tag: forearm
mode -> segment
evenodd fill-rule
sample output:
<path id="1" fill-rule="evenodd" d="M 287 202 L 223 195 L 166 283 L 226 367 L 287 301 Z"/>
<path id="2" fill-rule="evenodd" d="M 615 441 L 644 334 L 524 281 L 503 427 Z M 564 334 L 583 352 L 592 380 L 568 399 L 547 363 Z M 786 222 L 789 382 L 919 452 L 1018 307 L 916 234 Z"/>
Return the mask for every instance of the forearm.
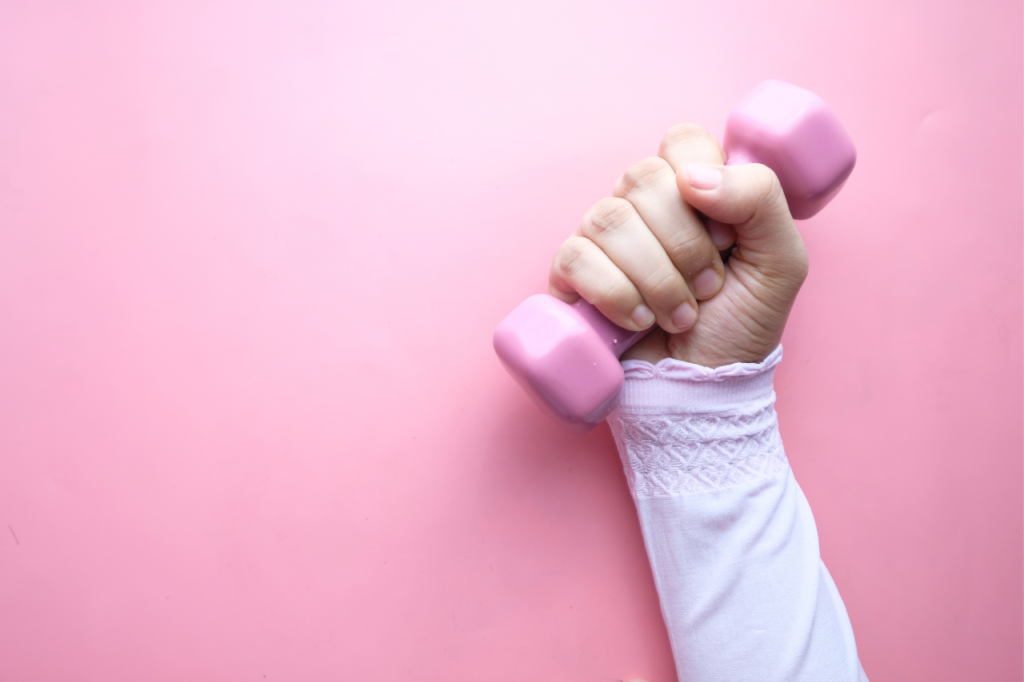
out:
<path id="1" fill-rule="evenodd" d="M 712 370 L 669 359 L 655 365 L 637 361 L 626 362 L 627 378 L 620 407 L 610 419 L 636 504 L 679 674 L 683 682 L 758 680 L 858 681 L 863 678 L 847 613 L 821 560 L 814 518 L 785 458 L 774 409 L 773 368 L 781 356 L 781 348 L 760 365 L 732 365 Z"/>

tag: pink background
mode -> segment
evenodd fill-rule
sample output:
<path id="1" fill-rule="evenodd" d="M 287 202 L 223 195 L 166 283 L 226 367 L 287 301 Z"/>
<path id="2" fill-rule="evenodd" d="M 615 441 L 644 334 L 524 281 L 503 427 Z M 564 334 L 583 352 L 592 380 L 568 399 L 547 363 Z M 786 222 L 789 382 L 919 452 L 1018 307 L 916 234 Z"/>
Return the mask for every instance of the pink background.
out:
<path id="1" fill-rule="evenodd" d="M 859 166 L 835 204 L 803 226 L 813 270 L 790 322 L 777 387 L 786 448 L 818 520 L 824 557 L 845 599 L 871 680 L 997 681 L 1022 679 L 1022 20 L 1020 1 L 539 2 L 341 3 L 310 0 L 102 2 L 0 1 L 0 679 L 7 681 L 265 680 L 673 680 L 674 670 L 632 504 L 607 427 L 582 437 L 565 433 L 538 413 L 501 369 L 489 345 L 492 328 L 521 298 L 544 289 L 553 250 L 628 164 L 654 152 L 665 128 L 688 119 L 720 132 L 729 107 L 762 78 L 779 77 L 815 90 L 833 105 L 859 145 Z"/>

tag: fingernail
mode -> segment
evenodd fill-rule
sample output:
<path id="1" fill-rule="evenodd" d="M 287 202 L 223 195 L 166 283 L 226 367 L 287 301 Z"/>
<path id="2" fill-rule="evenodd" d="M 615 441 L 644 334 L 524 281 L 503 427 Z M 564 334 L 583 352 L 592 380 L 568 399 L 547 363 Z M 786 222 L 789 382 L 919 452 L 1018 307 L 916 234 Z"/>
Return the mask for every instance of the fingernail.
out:
<path id="1" fill-rule="evenodd" d="M 708 220 L 707 225 L 707 230 L 712 241 L 720 251 L 724 250 L 733 244 L 733 236 L 731 227 L 717 221 L 712 220 Z"/>
<path id="2" fill-rule="evenodd" d="M 706 164 L 692 163 L 687 165 L 687 171 L 690 185 L 696 189 L 703 190 L 712 190 L 718 187 L 722 180 L 722 172 L 717 168 Z"/>
<path id="3" fill-rule="evenodd" d="M 644 305 L 639 305 L 634 310 L 631 316 L 633 322 L 641 328 L 645 328 L 651 325 L 655 321 L 655 317 L 652 311 Z"/>
<path id="4" fill-rule="evenodd" d="M 688 303 L 684 303 L 677 308 L 671 316 L 672 323 L 681 331 L 688 329 L 697 321 L 697 311 Z"/>
<path id="5" fill-rule="evenodd" d="M 712 268 L 707 268 L 702 271 L 694 278 L 693 282 L 695 293 L 698 298 L 707 298 L 717 293 L 720 286 L 720 275 Z"/>

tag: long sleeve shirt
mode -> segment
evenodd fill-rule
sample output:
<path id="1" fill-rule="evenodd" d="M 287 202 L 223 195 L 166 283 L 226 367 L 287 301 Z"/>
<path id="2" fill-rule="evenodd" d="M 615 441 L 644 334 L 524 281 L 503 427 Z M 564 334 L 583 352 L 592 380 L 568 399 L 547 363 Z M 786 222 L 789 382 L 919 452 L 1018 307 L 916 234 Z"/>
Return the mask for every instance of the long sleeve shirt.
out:
<path id="1" fill-rule="evenodd" d="M 773 374 L 782 356 L 781 346 L 760 364 L 742 363 L 711 369 L 667 358 L 656 365 L 636 360 L 623 362 L 626 378 L 618 410 L 609 418 L 637 510 L 681 682 L 832 682 L 866 682 L 848 615 L 836 587 L 820 558 L 817 530 L 811 511 L 786 459 L 774 406 Z"/>

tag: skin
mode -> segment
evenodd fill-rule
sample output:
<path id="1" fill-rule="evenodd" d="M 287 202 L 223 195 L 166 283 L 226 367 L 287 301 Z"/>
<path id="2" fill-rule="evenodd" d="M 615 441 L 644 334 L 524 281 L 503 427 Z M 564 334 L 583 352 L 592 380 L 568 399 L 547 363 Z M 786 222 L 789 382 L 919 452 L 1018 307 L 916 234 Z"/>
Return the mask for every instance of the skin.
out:
<path id="1" fill-rule="evenodd" d="M 685 123 L 666 132 L 656 157 L 645 159 L 628 169 L 616 183 L 612 197 L 600 200 L 588 210 L 574 234 L 562 244 L 554 258 L 549 279 L 549 293 L 569 304 L 583 297 L 619 326 L 634 330 L 660 326 L 622 357 L 656 362 L 669 357 L 713 368 L 737 362 L 760 362 L 779 345 L 788 315 L 808 271 L 807 253 L 774 172 L 760 164 L 724 167 L 725 155 L 719 142 L 702 127 Z"/>

